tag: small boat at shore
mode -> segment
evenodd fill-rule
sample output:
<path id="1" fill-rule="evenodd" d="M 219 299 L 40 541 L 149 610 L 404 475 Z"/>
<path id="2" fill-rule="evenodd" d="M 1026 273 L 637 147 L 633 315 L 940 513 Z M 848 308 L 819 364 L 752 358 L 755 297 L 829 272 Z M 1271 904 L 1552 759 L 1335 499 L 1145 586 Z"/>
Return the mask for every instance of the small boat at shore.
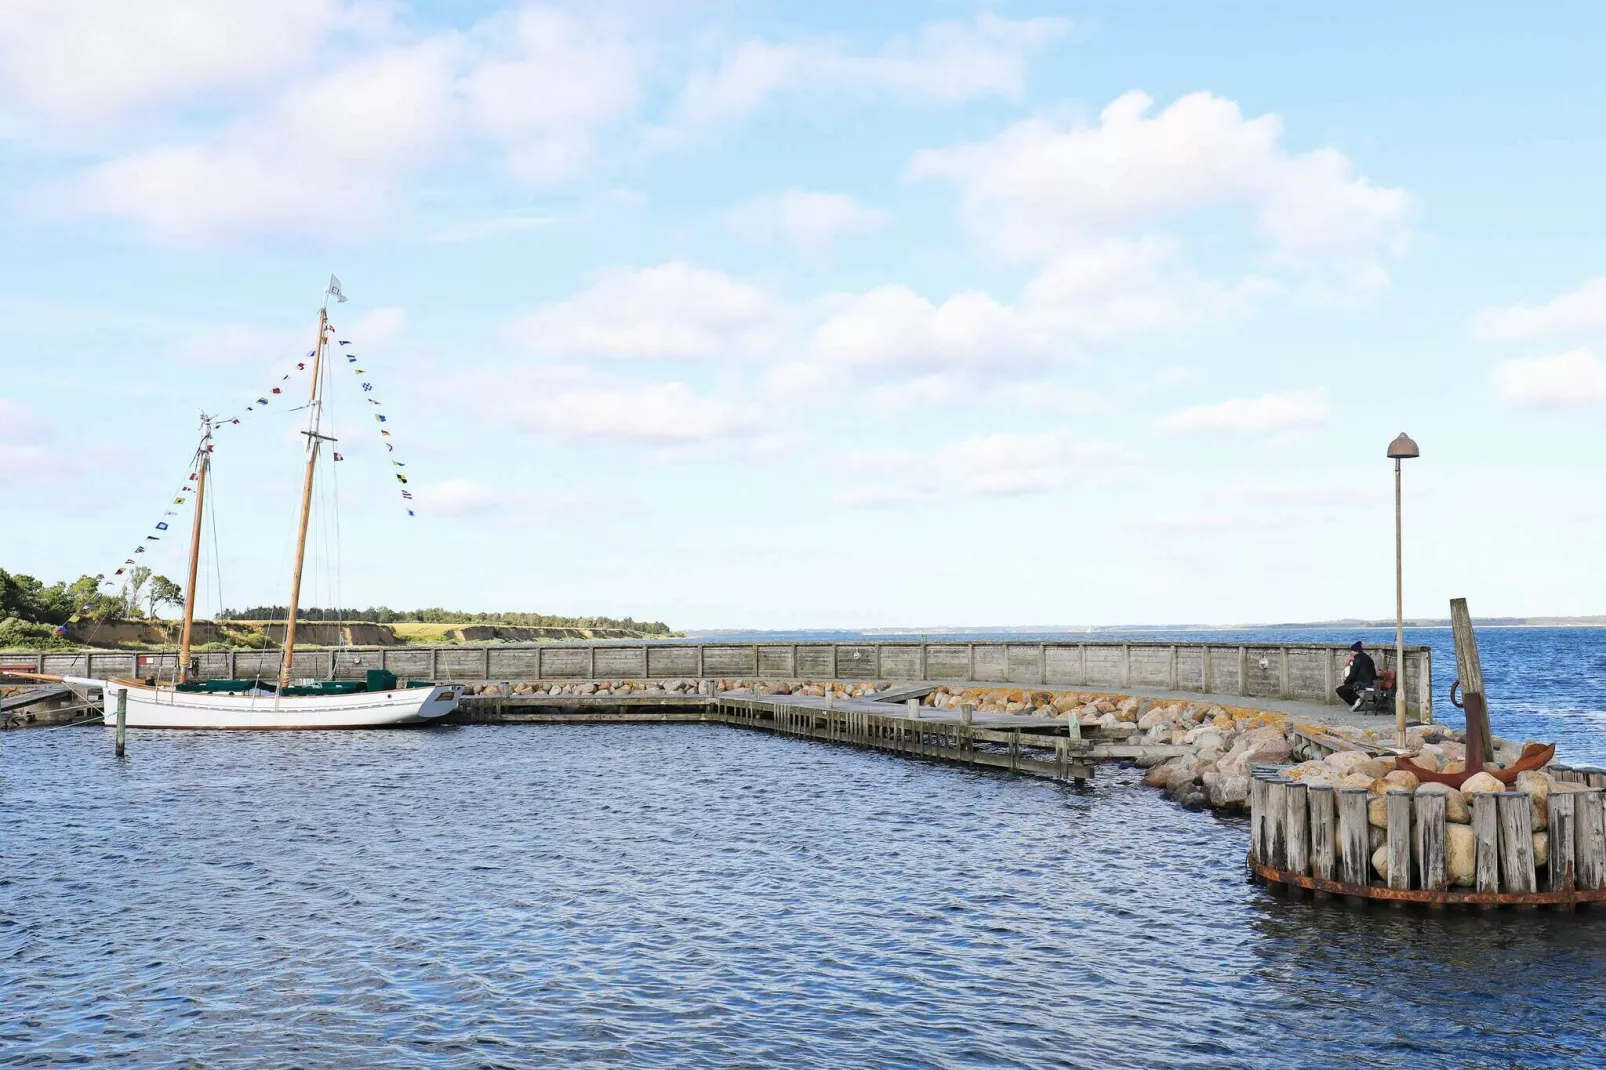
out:
<path id="1" fill-rule="evenodd" d="M 463 689 L 427 681 L 402 681 L 386 670 L 368 670 L 362 680 L 293 679 L 297 621 L 316 471 L 324 443 L 336 441 L 322 433 L 323 397 L 330 362 L 324 358 L 334 330 L 328 320 L 328 297 L 344 301 L 338 280 L 332 276 L 318 315 L 318 337 L 311 353 L 311 392 L 307 403 L 306 452 L 296 547 L 280 669 L 276 680 L 194 680 L 191 647 L 207 483 L 213 452 L 214 418 L 205 415 L 193 467 L 194 507 L 176 679 L 166 683 L 153 679 L 105 679 L 25 673 L 10 674 L 103 691 L 104 723 L 114 725 L 120 704 L 128 727 L 143 728 L 204 729 L 346 729 L 418 725 L 439 721 L 455 709 Z"/>

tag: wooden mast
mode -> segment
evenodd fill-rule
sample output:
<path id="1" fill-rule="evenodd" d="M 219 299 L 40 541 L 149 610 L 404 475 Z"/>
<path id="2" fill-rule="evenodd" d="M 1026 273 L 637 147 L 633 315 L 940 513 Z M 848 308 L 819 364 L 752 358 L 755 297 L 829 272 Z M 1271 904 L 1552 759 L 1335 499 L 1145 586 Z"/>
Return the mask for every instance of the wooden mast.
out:
<path id="1" fill-rule="evenodd" d="M 317 341 L 315 346 L 309 407 L 311 411 L 310 431 L 304 432 L 308 437 L 306 462 L 295 561 L 287 617 L 286 632 L 278 684 L 281 689 L 288 686 L 291 676 L 295 645 L 296 627 L 316 464 L 322 439 L 320 432 L 321 416 L 320 392 L 321 378 L 321 360 L 325 345 L 327 321 L 327 311 L 325 307 L 320 309 Z"/>
<path id="2" fill-rule="evenodd" d="M 202 415 L 203 435 L 198 453 L 197 482 L 182 626 L 178 662 L 177 683 L 188 682 L 190 675 L 190 657 L 195 606 L 206 487 L 210 459 L 212 426 L 210 417 Z"/>

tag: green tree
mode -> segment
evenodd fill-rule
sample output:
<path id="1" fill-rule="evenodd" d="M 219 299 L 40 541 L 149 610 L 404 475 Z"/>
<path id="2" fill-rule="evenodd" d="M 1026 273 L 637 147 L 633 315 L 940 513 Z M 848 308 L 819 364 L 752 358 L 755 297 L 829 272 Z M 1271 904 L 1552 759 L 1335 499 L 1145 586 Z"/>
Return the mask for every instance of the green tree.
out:
<path id="1" fill-rule="evenodd" d="M 138 564 L 130 570 L 122 590 L 122 600 L 121 615 L 126 618 L 138 618 L 140 614 L 140 606 L 144 589 L 152 574 L 152 570 L 148 567 Z"/>
<path id="2" fill-rule="evenodd" d="M 145 593 L 145 597 L 148 604 L 148 615 L 155 617 L 158 607 L 165 605 L 182 606 L 184 602 L 184 592 L 182 587 L 164 575 L 156 575 L 151 578 Z"/>

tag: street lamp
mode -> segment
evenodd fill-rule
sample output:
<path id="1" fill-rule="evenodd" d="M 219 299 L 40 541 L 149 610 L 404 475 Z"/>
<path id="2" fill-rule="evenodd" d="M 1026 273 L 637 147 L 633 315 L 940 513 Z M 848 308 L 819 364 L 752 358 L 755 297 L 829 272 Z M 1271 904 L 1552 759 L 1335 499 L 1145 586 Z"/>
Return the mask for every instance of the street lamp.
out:
<path id="1" fill-rule="evenodd" d="M 1402 432 L 1388 445 L 1387 456 L 1394 460 L 1395 478 L 1396 618 L 1396 721 L 1398 744 L 1402 749 L 1406 746 L 1405 654 L 1403 638 L 1403 583 L 1401 497 L 1401 461 L 1421 456 L 1417 445 L 1406 433 Z"/>

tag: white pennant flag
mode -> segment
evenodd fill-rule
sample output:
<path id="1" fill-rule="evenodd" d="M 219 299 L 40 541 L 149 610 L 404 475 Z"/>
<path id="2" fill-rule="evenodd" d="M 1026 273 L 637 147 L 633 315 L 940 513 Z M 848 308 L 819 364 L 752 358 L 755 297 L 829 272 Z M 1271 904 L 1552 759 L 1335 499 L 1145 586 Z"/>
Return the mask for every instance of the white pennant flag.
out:
<path id="1" fill-rule="evenodd" d="M 328 287 L 326 293 L 331 296 L 335 297 L 338 303 L 344 303 L 348 299 L 342 294 L 340 281 L 336 276 L 331 275 Z"/>

